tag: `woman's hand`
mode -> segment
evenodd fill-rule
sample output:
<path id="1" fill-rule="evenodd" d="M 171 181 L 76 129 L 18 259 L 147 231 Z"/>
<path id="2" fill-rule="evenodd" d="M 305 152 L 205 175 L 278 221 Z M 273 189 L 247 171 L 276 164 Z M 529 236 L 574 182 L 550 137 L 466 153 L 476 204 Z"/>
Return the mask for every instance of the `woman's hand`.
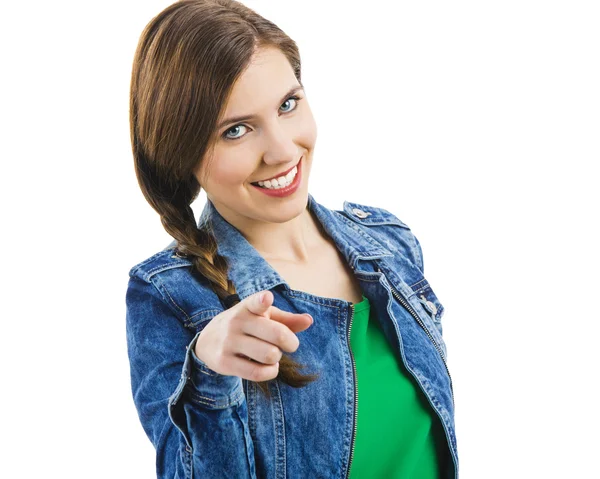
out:
<path id="1" fill-rule="evenodd" d="M 199 335 L 194 349 L 195 355 L 212 370 L 220 374 L 236 376 L 257 382 L 273 379 L 278 375 L 279 363 L 283 353 L 296 351 L 300 343 L 295 333 L 303 331 L 312 325 L 313 319 L 308 313 L 298 314 L 284 311 L 272 305 L 274 297 L 268 289 L 249 296 L 237 304 L 214 317 Z M 264 294 L 263 303 L 260 303 L 260 296 Z"/>

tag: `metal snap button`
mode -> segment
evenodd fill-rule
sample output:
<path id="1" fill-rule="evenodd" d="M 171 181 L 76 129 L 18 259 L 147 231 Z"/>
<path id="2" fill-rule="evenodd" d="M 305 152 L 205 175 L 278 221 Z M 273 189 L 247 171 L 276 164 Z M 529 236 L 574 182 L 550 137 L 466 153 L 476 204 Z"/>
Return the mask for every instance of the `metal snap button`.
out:
<path id="1" fill-rule="evenodd" d="M 423 295 L 421 295 L 422 301 L 421 301 L 429 310 L 434 316 L 437 314 L 437 309 L 436 305 L 432 302 L 426 299 L 427 298 Z"/>
<path id="2" fill-rule="evenodd" d="M 358 208 L 353 208 L 352 211 L 354 215 L 362 219 L 363 219 L 370 215 L 371 214 L 370 212 L 366 212 Z"/>

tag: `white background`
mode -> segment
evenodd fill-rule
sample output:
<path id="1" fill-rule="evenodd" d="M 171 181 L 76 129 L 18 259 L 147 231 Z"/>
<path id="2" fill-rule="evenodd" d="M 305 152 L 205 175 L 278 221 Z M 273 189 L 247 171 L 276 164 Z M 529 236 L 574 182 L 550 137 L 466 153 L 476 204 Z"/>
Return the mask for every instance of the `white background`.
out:
<path id="1" fill-rule="evenodd" d="M 444 328 L 456 398 L 456 427 L 462 478 L 581 478 L 598 477 L 598 365 L 599 299 L 598 168 L 600 153 L 600 18 L 597 1 L 453 1 L 449 2 L 245 1 L 297 41 L 303 58 L 303 80 L 319 131 L 309 189 L 317 201 L 335 210 L 346 200 L 387 208 L 409 225 L 422 244 L 426 275 L 445 307 Z M 132 56 L 144 25 L 171 1 L 56 2 L 13 2 L 4 12 L 1 33 L 2 236 L 3 266 L 0 359 L 3 384 L 1 418 L 2 477 L 121 478 L 154 478 L 154 450 L 140 425 L 131 395 L 125 335 L 125 292 L 129 269 L 172 241 L 137 186 L 129 141 L 128 100 Z M 206 198 L 202 194 L 193 209 L 199 214 Z"/>

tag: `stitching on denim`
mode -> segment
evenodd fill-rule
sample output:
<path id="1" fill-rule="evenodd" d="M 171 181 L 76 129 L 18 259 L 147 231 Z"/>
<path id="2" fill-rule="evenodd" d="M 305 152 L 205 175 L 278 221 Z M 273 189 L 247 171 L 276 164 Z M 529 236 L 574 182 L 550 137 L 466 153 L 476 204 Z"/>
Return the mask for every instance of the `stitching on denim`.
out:
<path id="1" fill-rule="evenodd" d="M 277 455 L 279 448 L 278 432 L 277 430 L 278 426 L 278 422 L 276 416 L 275 418 L 274 408 L 272 404 L 270 408 L 273 416 L 273 433 L 274 441 L 275 463 L 275 470 L 277 470 L 277 463 L 278 455 Z M 273 401 L 272 397 L 270 401 Z M 268 387 L 271 388 L 270 384 Z"/>
<path id="2" fill-rule="evenodd" d="M 220 313 L 221 311 L 217 309 L 213 308 L 209 309 L 202 310 L 194 314 L 187 319 L 191 320 L 196 317 L 205 313 L 210 312 L 212 313 L 213 311 L 216 313 L 215 315 Z M 213 318 L 209 318 L 207 319 L 211 319 Z"/>
<path id="3" fill-rule="evenodd" d="M 275 286 L 282 283 L 275 277 L 270 276 L 266 278 L 262 278 L 261 285 L 258 290 L 259 291 L 270 289 Z M 237 294 L 241 297 L 246 296 L 255 292 L 255 286 L 254 284 L 246 288 L 239 289 Z M 273 284 L 275 281 L 278 283 Z"/>
<path id="4" fill-rule="evenodd" d="M 152 261 L 165 252 L 161 251 L 157 253 L 156 253 L 145 260 L 139 263 L 132 268 L 131 273 L 135 275 L 139 269 L 140 269 L 144 266 Z"/>
<path id="5" fill-rule="evenodd" d="M 418 294 L 421 294 L 427 291 L 428 289 L 431 290 L 430 284 L 428 283 L 425 284 L 420 286 L 419 285 L 418 289 L 413 290 L 411 296 L 418 296 Z"/>
<path id="6" fill-rule="evenodd" d="M 236 408 L 234 412 L 238 419 L 240 424 L 243 431 L 243 439 L 245 451 L 246 460 L 249 471 L 252 469 L 252 462 L 250 456 L 250 451 L 246 437 L 247 433 L 245 427 L 247 424 L 245 426 L 242 416 L 241 416 L 239 408 Z"/>
<path id="7" fill-rule="evenodd" d="M 285 420 L 282 420 L 281 423 L 283 447 L 283 466 L 284 476 L 287 469 L 286 462 L 286 457 L 287 455 L 285 447 L 286 446 L 285 427 Z M 277 390 L 277 392 L 281 409 L 281 414 L 284 419 L 285 417 L 285 412 L 283 408 L 283 403 L 279 386 L 278 381 L 274 381 L 274 386 Z"/>
<path id="8" fill-rule="evenodd" d="M 193 402 L 207 406 L 214 406 L 214 403 L 208 403 L 201 400 L 196 399 L 196 397 L 192 394 L 190 392 L 190 397 Z M 229 406 L 228 404 L 227 407 Z"/>
<path id="9" fill-rule="evenodd" d="M 350 228 L 354 230 L 364 238 L 370 245 L 380 249 L 383 247 L 379 243 L 357 226 L 356 222 L 355 222 L 348 218 L 344 215 L 340 215 L 343 221 L 347 223 Z"/>
<path id="10" fill-rule="evenodd" d="M 162 283 L 158 284 L 156 282 L 150 281 L 150 283 L 160 296 L 161 299 L 164 304 L 168 306 L 168 302 L 166 301 L 164 296 L 163 294 L 163 290 L 166 292 L 165 288 L 164 288 Z M 169 295 L 169 298 L 174 305 L 180 310 L 181 310 L 173 300 L 172 300 Z M 181 323 L 185 326 L 183 327 L 187 326 L 185 320 Z M 174 316 L 180 321 L 182 320 L 176 315 Z M 184 314 L 185 316 L 185 311 Z"/>
<path id="11" fill-rule="evenodd" d="M 278 420 L 278 418 L 275 413 L 275 407 L 273 403 L 275 402 L 274 396 L 280 398 L 279 391 L 277 388 L 277 394 L 272 393 L 271 402 L 271 409 L 273 420 L 273 436 L 274 440 L 275 460 L 275 470 L 278 471 L 279 449 L 279 443 L 280 445 L 278 430 L 281 425 L 283 427 L 285 421 L 282 422 Z M 268 385 L 269 389 L 270 390 L 276 387 L 277 382 L 275 380 L 273 383 Z M 282 401 L 278 401 L 280 405 Z M 284 470 L 284 476 L 285 474 L 285 468 Z M 276 476 L 279 477 L 279 475 Z"/>
<path id="12" fill-rule="evenodd" d="M 343 222 L 345 222 L 348 226 L 355 231 L 365 239 L 370 245 L 381 248 L 381 245 L 376 242 L 371 236 L 366 233 L 360 228 L 358 227 L 356 222 L 352 220 L 345 215 L 339 215 Z M 365 223 L 358 223 L 362 225 Z"/>
<path id="13" fill-rule="evenodd" d="M 192 400 L 197 403 L 208 406 L 212 406 L 220 409 L 229 407 L 237 403 L 243 395 L 243 391 L 240 391 L 237 395 L 230 399 L 230 401 L 224 404 L 217 406 L 215 405 L 217 400 L 209 398 L 204 397 L 197 394 L 193 391 L 188 391 Z M 213 402 L 206 402 L 202 400 L 207 400 Z"/>
<path id="14" fill-rule="evenodd" d="M 412 289 L 417 285 L 420 283 L 424 283 L 424 285 L 423 286 L 419 286 L 419 290 L 418 290 L 413 292 L 419 292 L 420 289 L 423 289 L 426 285 L 427 287 L 428 282 L 426 278 L 424 278 L 410 285 L 411 290 Z"/>
<path id="15" fill-rule="evenodd" d="M 193 352 L 190 348 L 189 353 L 189 360 L 194 362 L 196 366 L 196 370 L 208 376 L 213 377 L 219 374 L 215 372 L 213 373 L 204 362 L 197 358 L 197 361 L 194 357 Z"/>
<path id="16" fill-rule="evenodd" d="M 442 405 L 439 402 L 431 385 L 428 379 L 422 375 L 419 371 L 415 371 L 415 375 L 419 377 L 418 378 L 423 387 L 430 397 L 430 399 L 434 405 L 438 410 L 443 409 Z"/>
<path id="17" fill-rule="evenodd" d="M 142 262 L 134 266 L 130 271 L 130 275 L 136 275 L 139 271 L 149 279 L 154 273 L 173 268 L 183 266 L 190 266 L 192 263 L 188 260 L 169 261 L 163 264 L 150 269 L 151 270 L 145 270 L 143 267 L 160 257 L 165 256 L 171 254 L 171 250 L 175 248 L 171 248 L 166 250 L 163 250 L 153 255 Z"/>
<path id="18" fill-rule="evenodd" d="M 368 282 L 372 282 L 377 283 L 380 281 L 377 279 L 370 279 L 364 278 L 366 279 L 361 278 L 361 281 Z"/>
<path id="19" fill-rule="evenodd" d="M 243 296 L 247 296 L 254 290 L 254 286 L 250 286 L 250 287 L 243 289 L 238 290 L 237 294 L 241 297 Z M 260 289 L 261 291 L 266 289 L 270 289 L 270 287 L 268 288 L 264 288 Z"/>
<path id="20" fill-rule="evenodd" d="M 316 301 L 308 297 L 303 296 L 311 294 L 310 293 L 299 291 L 301 294 L 295 294 L 296 290 L 291 290 L 289 291 L 283 291 L 282 293 L 289 296 L 305 301 L 311 302 L 311 303 L 330 308 L 335 308 L 339 310 L 339 305 L 331 305 Z M 331 299 L 322 297 L 325 299 L 328 299 L 332 301 L 341 301 L 332 297 Z M 317 297 L 316 295 L 310 295 L 312 296 Z"/>
<path id="21" fill-rule="evenodd" d="M 146 275 L 149 276 L 153 275 L 153 273 L 156 273 L 161 272 L 165 270 L 171 269 L 182 266 L 190 266 L 190 263 L 184 262 L 180 262 L 182 263 L 176 262 L 178 263 L 169 263 L 158 266 L 146 272 Z"/>
<path id="22" fill-rule="evenodd" d="M 159 289 L 159 285 L 150 280 L 150 284 L 151 282 L 159 292 L 164 292 L 170 302 L 177 310 L 181 312 L 187 321 L 186 327 L 193 327 L 198 325 L 196 324 L 191 324 L 193 319 L 200 315 L 215 312 L 215 315 L 220 313 L 221 310 L 214 308 L 200 310 L 199 312 L 195 313 L 191 316 L 188 315 L 182 307 L 178 305 L 169 292 L 163 281 L 157 281 L 160 285 Z M 207 319 L 212 319 L 212 316 Z"/>
<path id="23" fill-rule="evenodd" d="M 169 293 L 167 288 L 162 283 L 162 288 L 169 299 L 172 303 L 185 317 L 188 321 L 190 320 L 189 316 L 187 314 L 173 299 Z"/>
<path id="24" fill-rule="evenodd" d="M 216 402 L 216 399 L 212 398 L 205 397 L 201 395 L 197 394 L 193 392 L 189 392 L 196 397 L 207 401 Z"/>

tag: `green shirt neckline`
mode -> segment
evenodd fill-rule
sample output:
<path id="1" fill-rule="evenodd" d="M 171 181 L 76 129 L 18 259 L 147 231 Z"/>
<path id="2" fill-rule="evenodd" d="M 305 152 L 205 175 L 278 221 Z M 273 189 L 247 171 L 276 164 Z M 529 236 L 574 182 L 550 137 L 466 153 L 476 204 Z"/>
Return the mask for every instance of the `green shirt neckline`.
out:
<path id="1" fill-rule="evenodd" d="M 369 308 L 370 304 L 368 298 L 363 295 L 362 296 L 363 300 L 362 298 L 361 302 L 352 304 L 352 308 L 353 308 L 355 313 L 360 312 L 368 308 Z"/>

